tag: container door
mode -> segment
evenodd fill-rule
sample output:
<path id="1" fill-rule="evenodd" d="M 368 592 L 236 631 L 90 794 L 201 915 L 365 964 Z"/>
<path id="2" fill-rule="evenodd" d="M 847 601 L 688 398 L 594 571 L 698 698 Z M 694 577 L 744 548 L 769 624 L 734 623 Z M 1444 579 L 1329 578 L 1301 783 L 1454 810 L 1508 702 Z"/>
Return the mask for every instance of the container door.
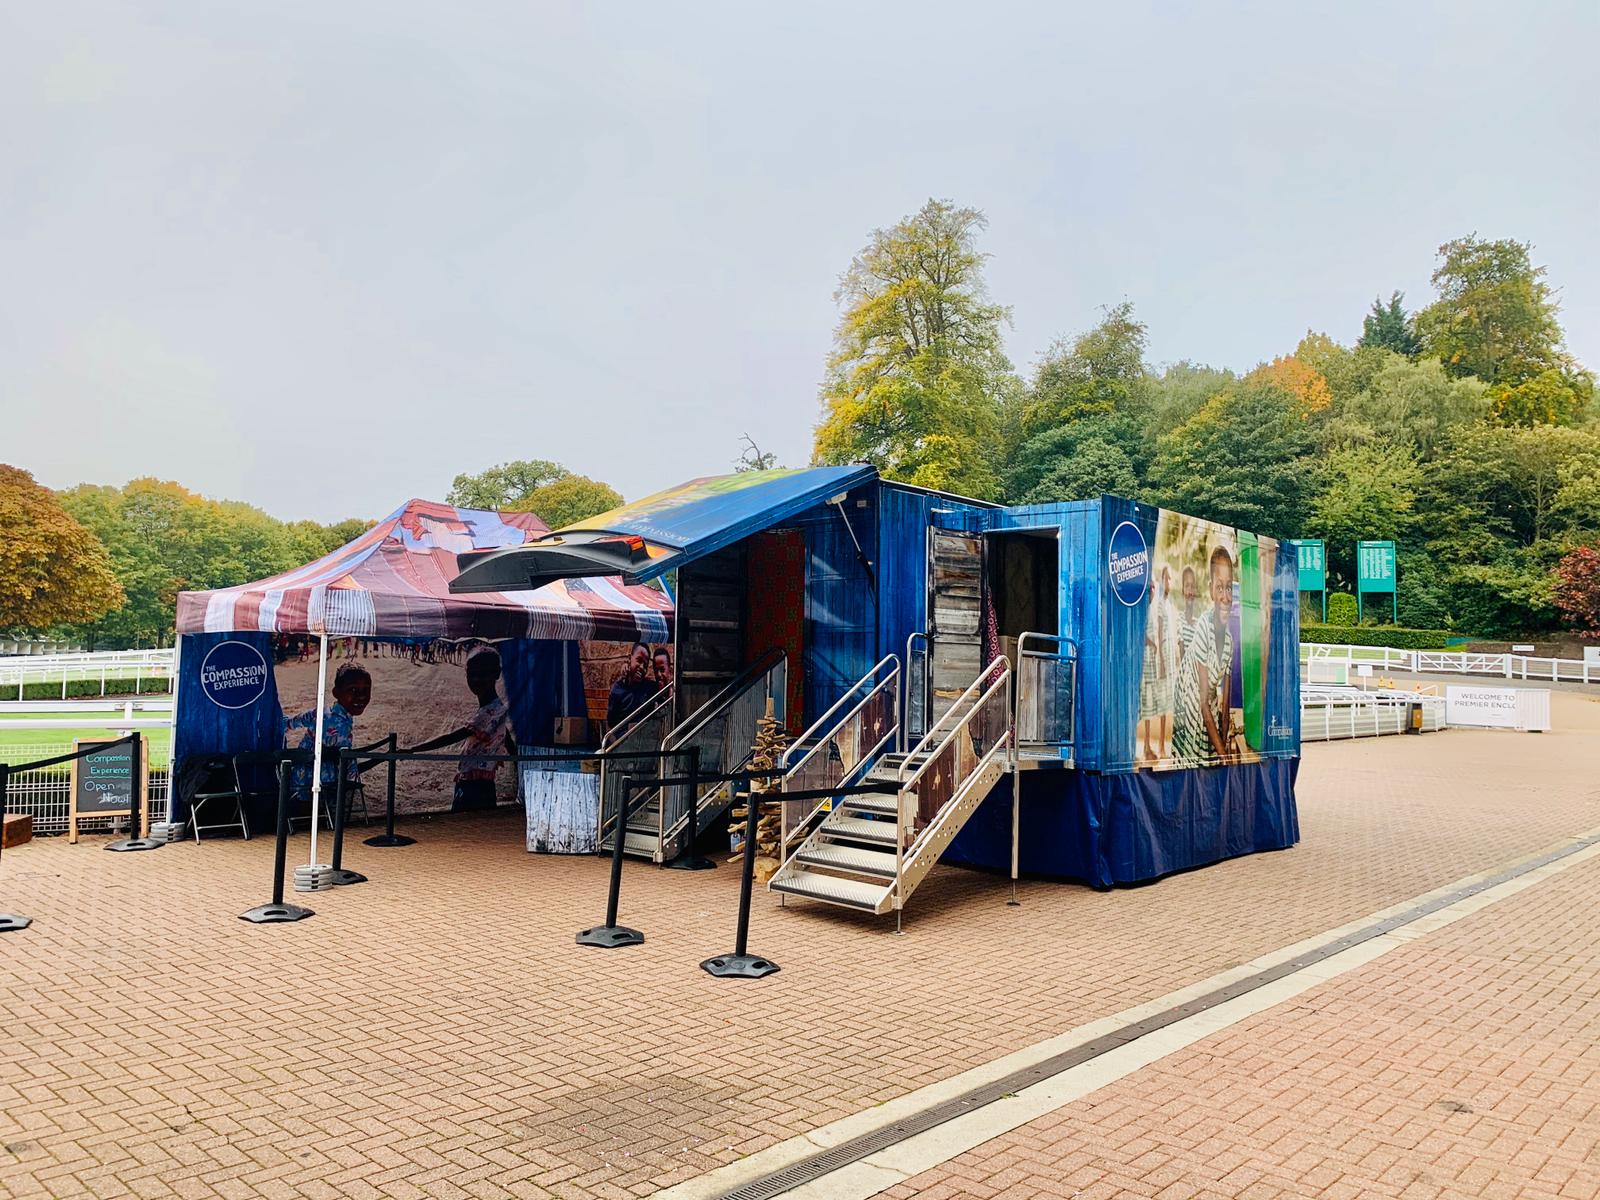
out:
<path id="1" fill-rule="evenodd" d="M 984 564 L 984 537 L 933 528 L 929 529 L 928 577 L 929 693 L 927 715 L 930 728 L 977 677 L 981 668 Z"/>

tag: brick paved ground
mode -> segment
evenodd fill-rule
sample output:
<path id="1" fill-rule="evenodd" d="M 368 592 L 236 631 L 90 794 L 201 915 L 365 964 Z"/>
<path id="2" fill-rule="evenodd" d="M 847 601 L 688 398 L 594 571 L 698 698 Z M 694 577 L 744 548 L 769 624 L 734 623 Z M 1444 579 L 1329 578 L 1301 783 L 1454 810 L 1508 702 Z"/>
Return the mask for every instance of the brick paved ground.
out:
<path id="1" fill-rule="evenodd" d="M 1336 1200 L 1376 1197 L 1553 1200 L 1600 1194 L 1600 862 L 1592 860 L 1212 1037 L 881 1194 L 883 1200 L 1149 1197 L 1218 1200 L 1316 1196 Z"/>
<path id="2" fill-rule="evenodd" d="M 729 869 L 697 874 L 628 867 L 623 918 L 648 932 L 644 948 L 610 952 L 576 949 L 571 934 L 601 916 L 605 863 L 525 855 L 517 819 L 438 820 L 415 829 L 423 844 L 400 851 L 354 850 L 351 861 L 375 882 L 310 900 L 319 916 L 294 926 L 250 927 L 234 914 L 266 898 L 270 842 L 218 842 L 126 857 L 49 840 L 6 854 L 0 877 L 2 905 L 37 918 L 33 929 L 0 940 L 0 1195 L 281 1196 L 636 1196 L 1417 894 L 1600 824 L 1600 703 L 1559 693 L 1554 734 L 1462 733 L 1310 747 L 1301 779 L 1303 845 L 1104 895 L 1066 884 L 1026 883 L 1021 909 L 1005 908 L 1003 880 L 940 869 L 913 898 L 904 938 L 889 923 L 758 895 L 752 947 L 781 961 L 783 973 L 759 984 L 710 980 L 694 964 L 731 946 L 736 877 Z"/>

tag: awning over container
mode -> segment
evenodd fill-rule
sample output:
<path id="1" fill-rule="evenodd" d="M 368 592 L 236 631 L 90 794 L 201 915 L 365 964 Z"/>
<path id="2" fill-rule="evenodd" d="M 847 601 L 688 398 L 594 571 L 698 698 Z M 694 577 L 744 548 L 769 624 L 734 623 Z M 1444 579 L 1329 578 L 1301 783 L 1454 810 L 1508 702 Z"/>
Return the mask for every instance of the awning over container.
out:
<path id="1" fill-rule="evenodd" d="M 559 581 L 543 588 L 480 591 L 470 596 L 451 594 L 458 555 L 519 547 L 548 533 L 548 527 L 533 514 L 484 511 L 413 499 L 345 546 L 305 566 L 259 581 L 225 589 L 179 593 L 176 624 L 179 634 L 243 631 L 382 637 L 670 641 L 673 602 L 660 590 L 601 575 Z"/>
<path id="2" fill-rule="evenodd" d="M 620 573 L 630 583 L 641 583 L 845 493 L 877 476 L 870 465 L 753 471 L 699 478 L 567 527 L 553 534 L 521 546 L 462 554 L 459 559 L 460 573 L 451 586 L 455 593 L 489 591 L 607 573 Z"/>

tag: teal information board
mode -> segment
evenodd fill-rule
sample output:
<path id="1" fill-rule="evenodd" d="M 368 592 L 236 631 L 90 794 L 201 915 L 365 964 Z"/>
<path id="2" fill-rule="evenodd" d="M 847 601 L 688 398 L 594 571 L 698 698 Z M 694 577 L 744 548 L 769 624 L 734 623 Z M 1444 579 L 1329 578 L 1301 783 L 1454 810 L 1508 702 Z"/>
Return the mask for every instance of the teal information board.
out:
<path id="1" fill-rule="evenodd" d="M 1298 576 L 1298 590 L 1303 591 L 1326 591 L 1326 559 L 1324 542 L 1320 539 L 1294 539 L 1297 550 Z"/>
<path id="2" fill-rule="evenodd" d="M 1357 585 L 1358 619 L 1364 619 L 1364 596 L 1369 593 L 1389 593 L 1391 597 L 1391 618 L 1397 625 L 1396 551 L 1394 541 L 1358 541 L 1357 552 Z"/>

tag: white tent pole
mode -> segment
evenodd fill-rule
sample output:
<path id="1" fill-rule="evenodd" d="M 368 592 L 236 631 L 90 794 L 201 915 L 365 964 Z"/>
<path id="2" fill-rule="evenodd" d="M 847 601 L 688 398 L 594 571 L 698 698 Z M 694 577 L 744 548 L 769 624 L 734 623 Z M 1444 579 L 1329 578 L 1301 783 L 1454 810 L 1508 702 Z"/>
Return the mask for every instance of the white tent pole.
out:
<path id="1" fill-rule="evenodd" d="M 316 865 L 318 861 L 318 827 L 323 749 L 324 719 L 326 708 L 327 664 L 327 635 L 325 627 L 320 634 L 320 641 L 314 743 L 314 755 L 311 788 L 310 829 L 310 855 L 307 865 Z"/>

